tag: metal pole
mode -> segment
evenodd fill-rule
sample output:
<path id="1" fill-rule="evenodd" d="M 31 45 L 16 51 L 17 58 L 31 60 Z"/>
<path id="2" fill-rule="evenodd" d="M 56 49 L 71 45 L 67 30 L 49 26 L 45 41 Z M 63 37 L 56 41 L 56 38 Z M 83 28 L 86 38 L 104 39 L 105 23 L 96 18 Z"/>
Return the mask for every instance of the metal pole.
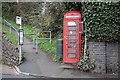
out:
<path id="1" fill-rule="evenodd" d="M 33 48 L 35 48 L 35 38 L 33 38 Z"/>
<path id="2" fill-rule="evenodd" d="M 84 59 L 85 61 L 86 53 L 87 46 L 86 43 L 87 43 L 86 40 L 86 33 L 85 35 L 85 39 L 84 50 Z"/>
<path id="3" fill-rule="evenodd" d="M 19 44 L 20 48 L 19 46 L 19 65 L 21 63 L 22 57 L 22 46 L 23 45 Z M 20 31 L 22 28 L 22 24 L 21 26 L 22 22 L 20 25 Z M 19 36 L 20 38 L 20 33 Z M 19 39 L 19 41 L 20 41 L 20 40 Z"/>
<path id="4" fill-rule="evenodd" d="M 36 55 L 38 52 L 38 35 L 36 33 Z"/>
<path id="5" fill-rule="evenodd" d="M 51 30 L 50 32 L 50 45 L 51 43 Z"/>
<path id="6" fill-rule="evenodd" d="M 18 48 L 19 46 L 19 32 L 18 34 L 17 40 L 18 42 Z"/>
<path id="7" fill-rule="evenodd" d="M 5 27 L 5 21 L 6 20 L 2 19 L 3 24 Z"/>
<path id="8" fill-rule="evenodd" d="M 22 26 L 20 24 L 20 29 L 22 29 Z"/>
<path id="9" fill-rule="evenodd" d="M 85 28 L 85 39 L 84 50 L 84 61 L 86 57 L 87 43 L 87 39 L 86 35 L 87 37 L 86 32 L 86 26 Z M 83 26 L 83 21 L 82 24 Z"/>
<path id="10" fill-rule="evenodd" d="M 19 45 L 19 65 L 21 63 L 22 57 L 22 45 Z"/>
<path id="11" fill-rule="evenodd" d="M 10 26 L 10 34 L 11 32 L 11 24 Z"/>

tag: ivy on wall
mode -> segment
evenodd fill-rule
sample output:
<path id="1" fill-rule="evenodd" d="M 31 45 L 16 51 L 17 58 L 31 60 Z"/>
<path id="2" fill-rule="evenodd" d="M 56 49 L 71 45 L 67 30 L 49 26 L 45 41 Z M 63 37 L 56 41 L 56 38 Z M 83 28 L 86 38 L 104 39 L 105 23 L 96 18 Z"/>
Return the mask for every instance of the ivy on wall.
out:
<path id="1" fill-rule="evenodd" d="M 106 2 L 108 3 L 102 2 L 84 2 L 82 8 L 83 20 L 85 24 L 85 26 L 87 29 L 88 36 L 87 36 L 89 40 L 105 41 L 109 41 L 107 42 L 114 41 L 119 41 L 120 39 L 120 33 L 119 35 L 120 27 L 120 2 Z"/>
<path id="2" fill-rule="evenodd" d="M 109 3 L 101 2 L 85 2 L 83 3 L 82 4 L 82 12 L 81 10 L 82 14 L 84 23 L 84 28 L 86 28 L 87 39 L 88 41 L 92 40 L 93 41 L 100 41 L 104 42 L 102 41 L 112 42 L 116 42 L 120 41 L 120 36 L 119 32 L 120 28 L 120 2 L 107 2 Z M 95 67 L 94 63 L 91 63 L 90 60 L 88 48 L 88 45 L 86 50 L 85 52 L 86 56 L 84 58 L 84 46 L 82 46 L 82 53 L 80 61 L 78 63 L 78 68 L 81 70 L 86 71 L 90 71 L 90 70 L 95 68 Z M 84 37 L 83 35 L 82 45 L 84 45 Z"/>

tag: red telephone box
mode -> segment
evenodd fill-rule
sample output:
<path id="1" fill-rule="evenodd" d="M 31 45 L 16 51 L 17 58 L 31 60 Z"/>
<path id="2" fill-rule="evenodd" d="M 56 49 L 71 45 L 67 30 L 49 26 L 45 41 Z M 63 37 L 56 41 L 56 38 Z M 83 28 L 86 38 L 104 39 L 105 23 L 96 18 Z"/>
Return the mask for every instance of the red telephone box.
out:
<path id="1" fill-rule="evenodd" d="M 80 35 L 81 29 L 81 13 L 77 11 L 69 11 L 71 12 L 66 12 L 68 13 L 64 14 L 64 21 L 63 26 L 64 24 L 63 35 L 63 63 L 78 63 L 79 59 L 80 59 L 81 47 L 81 33 Z"/>

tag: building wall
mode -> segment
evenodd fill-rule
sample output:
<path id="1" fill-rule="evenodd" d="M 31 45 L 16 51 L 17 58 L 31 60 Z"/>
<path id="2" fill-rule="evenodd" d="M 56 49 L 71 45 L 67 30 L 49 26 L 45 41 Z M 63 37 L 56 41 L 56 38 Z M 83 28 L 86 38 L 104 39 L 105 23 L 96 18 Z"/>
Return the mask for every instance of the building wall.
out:
<path id="1" fill-rule="evenodd" d="M 117 73 L 118 71 L 118 44 L 116 43 L 106 43 L 106 56 L 107 60 L 106 58 L 107 62 L 107 73 Z"/>
<path id="2" fill-rule="evenodd" d="M 117 74 L 118 72 L 118 45 L 119 47 L 118 43 L 114 43 L 100 42 L 96 42 L 92 41 L 88 43 L 88 47 L 90 59 L 91 62 L 95 64 L 95 67 L 93 71 L 92 69 L 92 72 L 103 73 L 113 73 Z"/>

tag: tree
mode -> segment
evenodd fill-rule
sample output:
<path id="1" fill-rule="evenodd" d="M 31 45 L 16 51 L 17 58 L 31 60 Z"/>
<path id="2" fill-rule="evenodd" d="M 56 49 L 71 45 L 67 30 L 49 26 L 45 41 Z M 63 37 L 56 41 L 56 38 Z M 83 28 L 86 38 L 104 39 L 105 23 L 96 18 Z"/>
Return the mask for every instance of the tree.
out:
<path id="1" fill-rule="evenodd" d="M 34 26 L 32 27 L 39 29 L 41 31 L 46 30 L 44 31 L 48 30 L 52 31 L 53 34 L 52 35 L 53 37 L 58 34 L 61 34 L 62 33 L 63 25 L 62 27 L 63 23 L 63 15 L 65 10 L 64 9 L 65 5 L 64 7 L 64 4 L 59 2 L 60 3 L 54 2 L 48 2 L 43 5 L 44 6 L 43 9 L 44 11 L 43 12 L 39 12 L 39 14 L 37 15 L 32 16 L 31 18 L 31 22 L 33 22 L 30 24 Z"/>
<path id="2" fill-rule="evenodd" d="M 16 16 L 18 15 L 22 17 L 23 19 L 24 17 L 24 21 L 23 22 L 27 21 L 26 18 L 27 20 L 26 16 L 27 18 L 31 13 L 35 11 L 35 10 L 38 6 L 38 3 L 25 2 L 27 3 L 21 2 L 18 3 L 14 2 L 5 2 L 3 3 L 2 4 L 2 11 L 3 17 L 4 17 L 15 20 Z"/>

